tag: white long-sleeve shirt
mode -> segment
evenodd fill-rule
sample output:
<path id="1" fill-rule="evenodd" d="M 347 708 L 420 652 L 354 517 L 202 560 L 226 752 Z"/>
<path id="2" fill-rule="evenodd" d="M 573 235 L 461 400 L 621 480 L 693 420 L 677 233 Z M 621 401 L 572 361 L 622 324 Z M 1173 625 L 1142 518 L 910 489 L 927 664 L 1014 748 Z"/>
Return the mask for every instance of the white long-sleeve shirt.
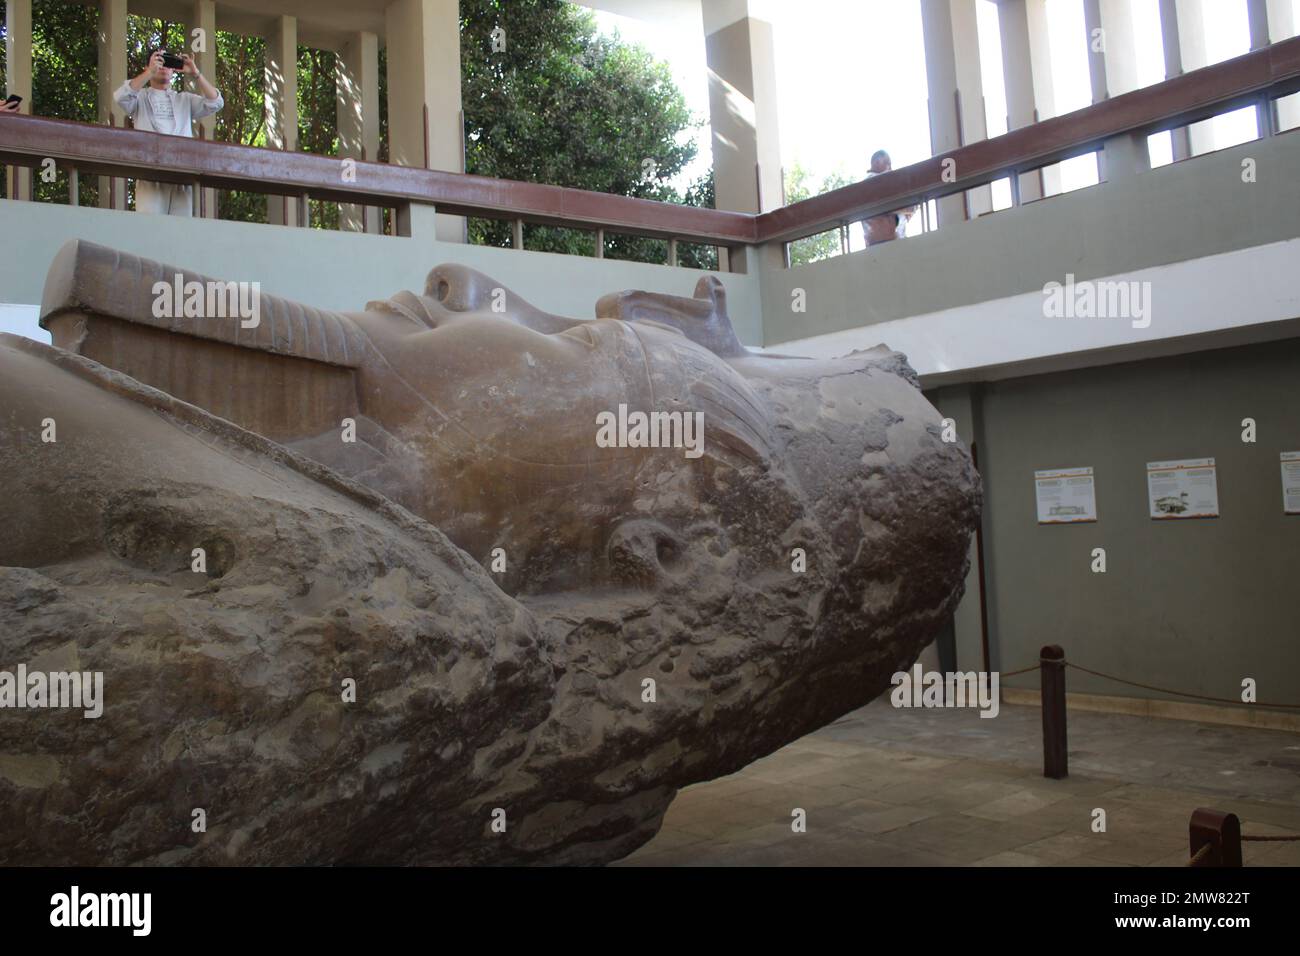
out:
<path id="1" fill-rule="evenodd" d="M 216 99 L 207 99 L 195 93 L 174 91 L 170 89 L 157 91 L 148 86 L 138 91 L 131 89 L 129 80 L 115 91 L 114 99 L 126 114 L 132 118 L 135 129 L 189 137 L 193 136 L 192 121 L 214 114 L 223 108 L 224 101 L 219 91 Z M 155 111 L 150 98 L 164 95 L 171 104 L 172 117 L 159 116 Z"/>

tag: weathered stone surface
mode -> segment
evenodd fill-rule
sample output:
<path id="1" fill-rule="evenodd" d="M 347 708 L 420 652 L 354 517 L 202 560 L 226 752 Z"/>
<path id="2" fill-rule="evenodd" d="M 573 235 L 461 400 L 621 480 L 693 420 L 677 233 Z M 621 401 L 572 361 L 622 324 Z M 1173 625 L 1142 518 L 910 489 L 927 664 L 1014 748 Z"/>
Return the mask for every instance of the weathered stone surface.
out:
<path id="1" fill-rule="evenodd" d="M 748 353 L 735 341 L 717 280 L 702 280 L 694 300 L 627 292 L 600 300 L 595 321 L 548 316 L 509 293 L 505 315 L 491 309 L 496 282 L 462 267 L 435 268 L 423 296 L 404 292 L 359 314 L 325 313 L 263 297 L 262 328 L 238 329 L 238 319 L 156 320 L 146 291 L 178 270 L 82 244 L 70 244 L 52 270 L 42 318 L 61 349 L 0 337 L 0 465 L 10 532 L 0 542 L 0 666 L 104 672 L 104 716 L 85 720 L 79 711 L 0 709 L 0 863 L 585 863 L 615 860 L 651 837 L 678 787 L 730 772 L 879 695 L 933 637 L 960 596 L 980 487 L 965 450 L 940 440 L 939 421 L 901 356 L 882 348 L 827 362 Z M 704 454 L 688 459 L 681 448 L 598 448 L 596 413 L 629 410 L 704 412 Z M 358 443 L 339 440 L 341 418 L 357 420 Z M 206 574 L 189 570 L 195 547 L 207 551 Z M 191 832 L 193 809 L 207 811 L 207 833 Z M 57 422 L 57 442 L 40 440 L 45 419 Z M 505 810 L 506 832 L 492 831 L 493 809 Z M 807 571 L 792 571 L 794 548 L 806 552 Z M 356 702 L 341 699 L 347 678 L 356 680 Z"/>

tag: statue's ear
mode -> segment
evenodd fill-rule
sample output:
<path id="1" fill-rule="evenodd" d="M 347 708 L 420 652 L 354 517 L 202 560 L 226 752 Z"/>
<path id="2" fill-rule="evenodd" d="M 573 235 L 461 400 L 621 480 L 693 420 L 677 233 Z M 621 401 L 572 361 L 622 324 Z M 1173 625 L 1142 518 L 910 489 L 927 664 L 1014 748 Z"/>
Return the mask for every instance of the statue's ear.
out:
<path id="1" fill-rule="evenodd" d="M 656 323 L 678 329 L 689 339 L 721 357 L 738 357 L 748 353 L 737 337 L 727 312 L 725 286 L 713 275 L 700 278 L 691 298 L 639 291 L 627 291 L 604 296 L 596 303 L 596 318 L 601 319 L 618 319 L 630 322 L 644 321 Z"/>

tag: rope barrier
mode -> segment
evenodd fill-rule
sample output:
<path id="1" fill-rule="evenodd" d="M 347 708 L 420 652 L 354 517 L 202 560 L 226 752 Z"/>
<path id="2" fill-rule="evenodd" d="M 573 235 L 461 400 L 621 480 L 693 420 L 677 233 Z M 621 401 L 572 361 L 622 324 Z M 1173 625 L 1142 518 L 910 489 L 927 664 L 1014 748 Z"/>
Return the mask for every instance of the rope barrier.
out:
<path id="1" fill-rule="evenodd" d="M 1210 853 L 1213 848 L 1212 844 L 1206 842 L 1185 865 L 1189 867 L 1195 866 L 1206 856 Z"/>
<path id="2" fill-rule="evenodd" d="M 1244 702 L 1238 699 L 1224 698 L 1189 693 L 1127 680 L 1086 668 L 1065 660 L 1065 665 L 1089 674 L 1139 688 L 1155 691 L 1172 695 L 1213 702 L 1239 705 Z M 1256 706 L 1270 707 L 1282 709 L 1300 709 L 1300 704 L 1287 704 L 1256 701 Z"/>
<path id="3" fill-rule="evenodd" d="M 1300 835 L 1287 835 L 1261 836 L 1242 834 L 1241 839 L 1244 842 L 1248 841 L 1255 842 L 1293 842 L 1300 841 Z"/>
<path id="4" fill-rule="evenodd" d="M 1039 664 L 1035 664 L 1028 667 L 1013 671 L 1008 672 L 1004 671 L 999 672 L 1000 679 L 1015 676 L 1035 670 L 1039 668 Z"/>
<path id="5" fill-rule="evenodd" d="M 1226 698 L 1190 693 L 1128 680 L 1109 674 L 1087 668 L 1064 659 L 1058 660 L 1040 658 L 1039 663 L 1057 663 L 1105 679 L 1135 687 L 1181 697 L 1224 704 L 1239 705 L 1245 702 L 1238 699 Z M 1275 703 L 1256 700 L 1255 705 L 1270 708 L 1300 710 L 1300 704 Z M 1020 675 L 1036 669 L 1037 665 L 1032 666 L 1009 672 L 999 672 L 1001 679 Z"/>
<path id="6" fill-rule="evenodd" d="M 1066 707 L 1063 668 L 1070 667 L 1099 678 L 1141 689 L 1174 696 L 1222 704 L 1238 705 L 1245 702 L 1240 700 L 1186 692 L 1126 679 L 1078 665 L 1065 659 L 1063 650 L 1058 646 L 1044 646 L 1040 659 L 1037 666 L 1042 672 L 1045 776 L 1060 778 L 1066 776 L 1064 720 Z M 1234 814 L 1200 807 L 1193 813 L 1190 824 L 1191 843 L 1201 845 L 1186 863 L 1186 867 L 1207 866 L 1239 867 L 1243 865 L 1241 846 L 1243 842 L 1266 843 L 1300 843 L 1300 834 L 1264 835 L 1242 834 L 1238 816 Z M 1005 679 L 1035 670 L 1035 664 L 1018 670 L 1000 672 Z M 1260 702 L 1260 706 L 1291 710 L 1300 709 L 1300 705 Z M 1063 670 L 1054 672 L 1041 666 L 1048 663 L 1060 665 Z M 1218 848 L 1214 863 L 1205 862 Z"/>

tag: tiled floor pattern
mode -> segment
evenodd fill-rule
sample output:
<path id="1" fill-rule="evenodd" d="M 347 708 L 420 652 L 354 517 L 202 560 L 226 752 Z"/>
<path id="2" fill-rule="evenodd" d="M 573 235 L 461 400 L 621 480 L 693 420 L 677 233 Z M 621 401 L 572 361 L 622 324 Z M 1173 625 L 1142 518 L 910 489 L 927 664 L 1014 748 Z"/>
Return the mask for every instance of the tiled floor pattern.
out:
<path id="1" fill-rule="evenodd" d="M 1039 709 L 1003 705 L 997 719 L 981 719 L 976 711 L 959 709 L 897 710 L 882 699 L 727 777 L 687 788 L 674 801 L 656 838 L 616 865 L 851 865 L 1182 866 L 1187 859 L 1188 819 L 1194 807 L 1205 806 L 1237 813 L 1247 834 L 1300 833 L 1300 734 L 1075 711 L 1069 715 L 1070 777 L 1059 782 L 1042 777 Z M 1246 844 L 1246 865 L 1300 865 L 1300 843 Z M 806 811 L 806 832 L 791 831 L 793 808 Z M 1106 810 L 1106 832 L 1092 832 L 1093 810 Z"/>

